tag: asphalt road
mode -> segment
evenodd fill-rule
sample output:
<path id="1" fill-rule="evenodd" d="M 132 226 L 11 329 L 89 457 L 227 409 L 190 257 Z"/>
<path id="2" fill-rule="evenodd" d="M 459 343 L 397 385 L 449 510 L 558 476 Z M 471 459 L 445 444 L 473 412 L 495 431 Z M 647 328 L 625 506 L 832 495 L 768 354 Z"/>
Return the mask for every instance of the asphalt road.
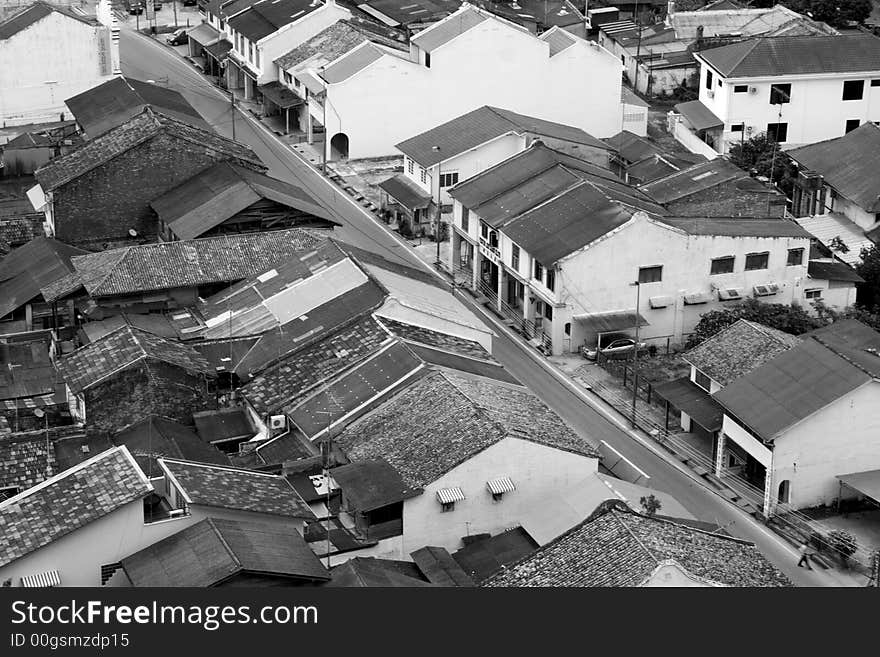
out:
<path id="1" fill-rule="evenodd" d="M 467 304 L 499 334 L 494 343 L 494 356 L 582 435 L 595 445 L 604 440 L 650 476 L 649 486 L 672 495 L 698 519 L 718 524 L 732 535 L 754 542 L 765 556 L 800 586 L 831 586 L 864 584 L 864 578 L 847 578 L 820 570 L 808 571 L 796 567 L 798 556 L 789 544 L 745 513 L 696 481 L 682 465 L 650 445 L 648 437 L 631 431 L 621 418 L 600 401 L 584 393 L 585 399 L 561 383 L 535 360 L 536 355 L 479 308 L 467 294 L 458 293 L 459 298 Z M 239 112 L 236 116 L 236 138 L 252 147 L 268 166 L 271 175 L 301 186 L 315 196 L 343 225 L 334 235 L 341 240 L 411 266 L 431 269 L 356 204 L 284 145 L 250 118 Z M 121 57 L 123 73 L 143 80 L 152 79 L 180 92 L 220 134 L 232 137 L 232 115 L 228 96 L 216 88 L 173 51 L 147 37 L 124 29 L 121 34 Z"/>

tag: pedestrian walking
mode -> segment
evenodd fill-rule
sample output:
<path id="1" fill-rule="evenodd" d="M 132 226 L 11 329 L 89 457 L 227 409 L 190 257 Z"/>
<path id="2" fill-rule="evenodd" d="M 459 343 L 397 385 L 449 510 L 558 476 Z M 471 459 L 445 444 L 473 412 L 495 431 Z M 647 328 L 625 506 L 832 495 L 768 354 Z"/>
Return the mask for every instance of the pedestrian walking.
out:
<path id="1" fill-rule="evenodd" d="M 813 570 L 810 564 L 810 549 L 808 543 L 804 542 L 801 546 L 799 550 L 801 556 L 798 562 L 798 567 L 805 567 L 809 570 Z"/>

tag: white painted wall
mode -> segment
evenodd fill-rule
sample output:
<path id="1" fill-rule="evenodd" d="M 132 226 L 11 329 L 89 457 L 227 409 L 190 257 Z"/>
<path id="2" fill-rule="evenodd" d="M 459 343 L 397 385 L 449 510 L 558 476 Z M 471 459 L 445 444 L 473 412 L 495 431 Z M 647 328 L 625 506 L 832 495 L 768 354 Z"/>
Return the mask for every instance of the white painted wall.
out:
<path id="1" fill-rule="evenodd" d="M 484 105 L 493 105 L 528 115 L 579 127 L 597 137 L 611 136 L 621 129 L 620 63 L 604 49 L 581 43 L 550 59 L 548 44 L 531 35 L 494 20 L 487 20 L 431 53 L 431 67 L 390 55 L 386 55 L 347 80 L 328 86 L 327 130 L 328 140 L 341 131 L 349 136 L 349 157 L 355 159 L 394 154 L 394 144 Z M 312 116 L 320 122 L 322 117 L 319 111 Z M 377 99 L 365 104 L 364 98 Z"/>
<path id="2" fill-rule="evenodd" d="M 64 104 L 64 100 L 109 80 L 112 76 L 112 48 L 109 27 L 91 26 L 78 20 L 54 12 L 29 27 L 8 38 L 0 41 L 0 127 L 60 120 L 62 114 L 70 118 L 69 111 Z"/>
<path id="3" fill-rule="evenodd" d="M 806 76 L 742 78 L 721 78 L 713 71 L 712 90 L 715 96 L 710 98 L 705 84 L 708 67 L 701 63 L 699 100 L 725 123 L 725 131 L 733 124 L 742 123 L 753 129 L 751 135 L 746 131 L 746 138 L 766 131 L 768 123 L 788 122 L 787 146 L 807 144 L 844 135 L 846 120 L 859 118 L 862 123 L 866 121 L 880 121 L 880 86 L 871 86 L 870 79 L 880 79 L 880 71 L 854 74 L 829 74 Z M 780 105 L 770 105 L 770 88 L 773 83 L 791 83 L 791 103 Z M 863 99 L 847 101 L 842 100 L 844 80 L 865 80 Z M 734 93 L 734 85 L 745 85 L 756 88 L 756 92 Z M 726 134 L 726 139 L 738 141 L 741 137 L 739 133 Z M 783 113 L 779 119 L 780 106 Z M 719 78 L 723 83 L 718 86 Z"/>
<path id="4" fill-rule="evenodd" d="M 839 491 L 836 475 L 880 469 L 880 381 L 869 382 L 776 437 L 773 451 L 772 500 L 776 502 L 780 481 L 790 480 L 791 504 L 796 508 L 810 507 L 822 503 L 830 503 L 838 497 Z M 855 496 L 855 492 L 844 488 L 844 497 Z"/>

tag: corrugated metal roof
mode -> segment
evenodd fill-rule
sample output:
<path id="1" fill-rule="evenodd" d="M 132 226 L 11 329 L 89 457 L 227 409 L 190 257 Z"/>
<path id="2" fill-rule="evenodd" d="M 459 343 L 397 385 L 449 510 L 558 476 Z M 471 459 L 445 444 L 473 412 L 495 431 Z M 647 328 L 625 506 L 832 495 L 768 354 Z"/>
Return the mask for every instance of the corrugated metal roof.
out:
<path id="1" fill-rule="evenodd" d="M 861 283 L 865 282 L 863 278 L 856 273 L 851 267 L 844 263 L 835 261 L 830 262 L 814 260 L 810 260 L 808 264 L 808 273 L 811 278 L 821 280 Z"/>
<path id="2" fill-rule="evenodd" d="M 576 39 L 564 30 L 560 28 L 556 27 L 542 34 L 540 38 L 549 44 L 550 52 L 551 57 L 563 51 L 575 43 Z"/>
<path id="3" fill-rule="evenodd" d="M 573 315 L 572 319 L 579 322 L 587 329 L 599 333 L 608 333 L 635 329 L 636 319 L 638 315 L 638 322 L 640 327 L 649 325 L 649 323 L 644 317 L 639 314 L 637 315 L 634 309 L 627 310 L 609 311 L 594 313 L 588 313 Z"/>
<path id="4" fill-rule="evenodd" d="M 427 192 L 419 187 L 404 174 L 397 174 L 381 182 L 377 185 L 384 191 L 394 200 L 402 205 L 412 213 L 417 209 L 426 209 L 432 202 L 431 195 Z"/>
<path id="5" fill-rule="evenodd" d="M 488 20 L 489 16 L 474 7 L 468 7 L 456 12 L 442 21 L 412 37 L 411 41 L 424 51 L 430 52 L 447 43 L 476 26 Z"/>
<path id="6" fill-rule="evenodd" d="M 720 119 L 699 100 L 694 100 L 674 105 L 674 109 L 685 117 L 694 129 L 698 131 L 723 126 L 724 122 Z"/>
<path id="7" fill-rule="evenodd" d="M 720 430 L 722 426 L 723 416 L 723 409 L 707 392 L 695 384 L 687 376 L 678 379 L 654 386 L 654 391 L 660 398 L 664 399 L 681 411 L 685 413 L 699 425 L 708 431 L 713 432 Z"/>
<path id="8" fill-rule="evenodd" d="M 850 34 L 835 36 L 789 36 L 753 39 L 699 52 L 697 56 L 705 61 L 722 75 L 730 78 L 840 73 L 852 73 L 880 71 L 880 38 L 867 34 Z"/>
<path id="9" fill-rule="evenodd" d="M 722 217 L 697 218 L 691 217 L 679 218 L 661 217 L 661 222 L 682 230 L 692 235 L 719 235 L 737 237 L 784 237 L 809 239 L 812 235 L 797 223 L 784 218 Z"/>
<path id="10" fill-rule="evenodd" d="M 870 213 L 880 213 L 880 127 L 869 121 L 843 136 L 787 151 L 788 155 L 803 167 L 822 175 L 827 183 L 844 197 Z"/>
<path id="11" fill-rule="evenodd" d="M 386 53 L 366 41 L 337 60 L 323 71 L 321 75 L 326 82 L 332 84 L 344 81 L 361 71 L 382 57 Z"/>
<path id="12" fill-rule="evenodd" d="M 865 234 L 864 230 L 842 214 L 832 212 L 824 215 L 816 215 L 809 217 L 799 217 L 794 220 L 827 247 L 838 238 L 847 247 L 847 251 L 834 250 L 834 254 L 849 265 L 854 266 L 861 262 L 861 250 L 872 247 L 873 243 Z"/>

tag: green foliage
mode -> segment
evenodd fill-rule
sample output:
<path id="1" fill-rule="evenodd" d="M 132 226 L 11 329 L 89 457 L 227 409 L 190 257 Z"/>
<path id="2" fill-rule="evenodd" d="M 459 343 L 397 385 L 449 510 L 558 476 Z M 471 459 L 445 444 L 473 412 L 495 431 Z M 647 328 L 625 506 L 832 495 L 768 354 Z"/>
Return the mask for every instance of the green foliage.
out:
<path id="1" fill-rule="evenodd" d="M 640 504 L 642 507 L 645 514 L 649 516 L 653 516 L 661 509 L 662 505 L 660 501 L 652 494 L 640 497 Z"/>
<path id="2" fill-rule="evenodd" d="M 737 166 L 747 171 L 755 170 L 756 174 L 770 179 L 784 191 L 787 195 L 791 195 L 797 174 L 797 167 L 788 156 L 780 150 L 778 144 L 763 132 L 747 140 L 731 144 L 729 155 L 730 161 Z"/>
<path id="3" fill-rule="evenodd" d="M 834 27 L 845 27 L 851 22 L 862 23 L 870 16 L 872 9 L 871 0 L 787 0 L 786 6 L 796 12 L 809 15 L 815 20 L 825 22 Z"/>
<path id="4" fill-rule="evenodd" d="M 779 304 L 767 304 L 754 299 L 748 299 L 741 303 L 722 310 L 715 310 L 704 313 L 690 336 L 686 345 L 689 350 L 740 319 L 750 320 L 794 335 L 798 335 L 822 326 L 828 322 L 811 316 L 801 307 Z"/>
<path id="5" fill-rule="evenodd" d="M 880 312 L 880 246 L 874 245 L 861 251 L 861 262 L 855 267 L 855 271 L 864 279 L 865 283 L 859 286 L 858 295 L 858 305 L 862 308 L 873 309 L 873 313 Z"/>
<path id="6" fill-rule="evenodd" d="M 861 307 L 851 307 L 841 311 L 837 311 L 825 305 L 823 301 L 820 299 L 813 303 L 818 319 L 824 324 L 826 324 L 843 319 L 855 319 L 877 331 L 880 331 L 880 307 L 875 307 L 871 310 Z"/>
<path id="7" fill-rule="evenodd" d="M 853 555 L 857 549 L 857 539 L 851 534 L 843 530 L 832 530 L 827 537 L 827 541 L 830 546 L 845 558 Z"/>

